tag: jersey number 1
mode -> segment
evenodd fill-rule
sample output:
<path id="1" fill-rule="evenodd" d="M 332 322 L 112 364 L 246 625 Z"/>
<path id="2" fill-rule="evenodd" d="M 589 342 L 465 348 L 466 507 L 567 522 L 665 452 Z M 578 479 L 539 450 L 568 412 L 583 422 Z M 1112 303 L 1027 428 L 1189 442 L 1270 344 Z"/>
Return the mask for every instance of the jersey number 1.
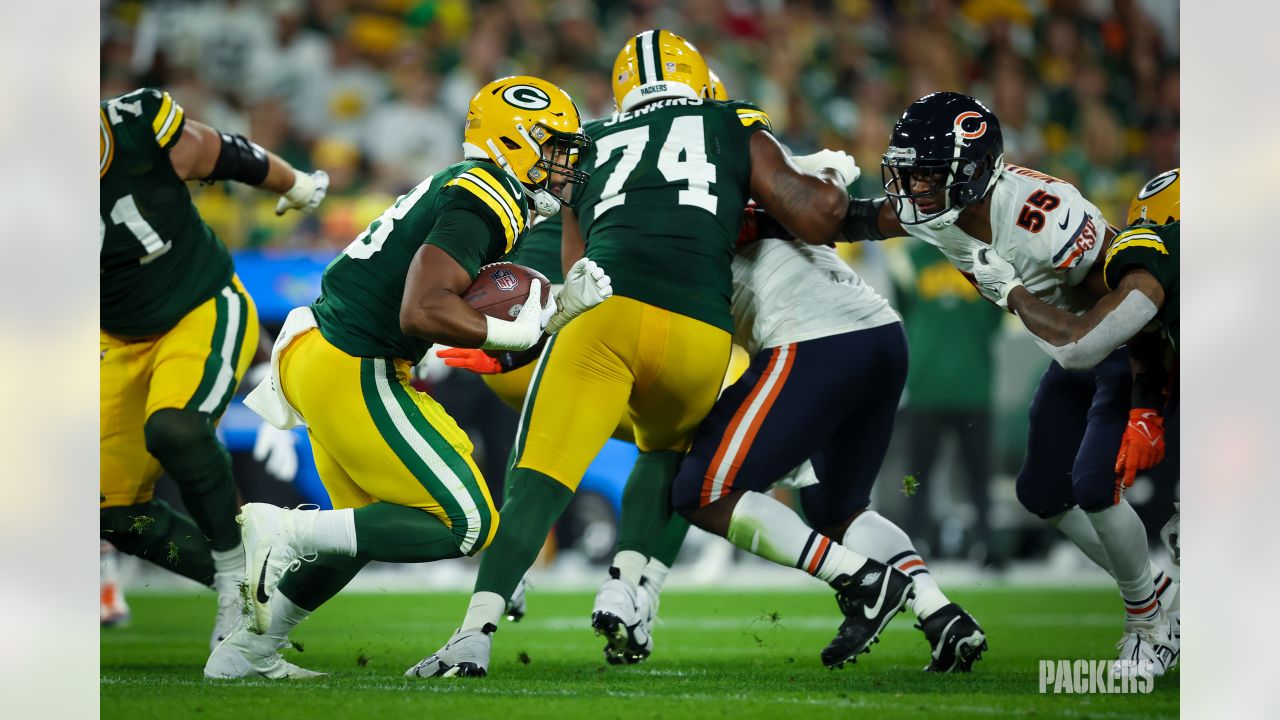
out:
<path id="1" fill-rule="evenodd" d="M 122 197 L 115 203 L 110 214 L 110 219 L 116 224 L 123 224 L 136 238 L 147 252 L 139 260 L 140 265 L 148 264 L 170 250 L 172 246 L 172 241 L 164 241 L 154 230 L 141 214 L 131 194 Z M 105 236 L 105 225 L 100 223 L 100 249 Z"/>
<path id="2" fill-rule="evenodd" d="M 678 192 L 678 203 L 701 208 L 714 215 L 717 211 L 717 198 L 709 192 L 710 185 L 716 181 L 716 167 L 706 159 L 704 120 L 699 116 L 683 116 L 675 119 L 659 153 L 657 167 L 666 180 L 673 182 L 686 181 L 689 187 Z M 650 126 L 646 125 L 607 136 L 597 141 L 596 170 L 608 161 L 615 150 L 622 148 L 622 156 L 606 180 L 594 213 L 597 219 L 607 211 L 624 203 L 626 194 L 622 187 L 638 166 L 649 139 Z"/>

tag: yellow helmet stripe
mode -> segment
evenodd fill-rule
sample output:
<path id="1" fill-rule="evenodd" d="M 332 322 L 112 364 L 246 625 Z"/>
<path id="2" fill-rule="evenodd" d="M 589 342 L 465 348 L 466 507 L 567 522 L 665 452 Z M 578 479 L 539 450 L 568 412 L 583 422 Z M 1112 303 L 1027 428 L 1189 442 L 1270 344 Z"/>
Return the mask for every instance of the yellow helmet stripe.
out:
<path id="1" fill-rule="evenodd" d="M 104 111 L 100 107 L 100 180 L 110 168 L 114 153 L 114 149 L 113 134 Z"/>
<path id="2" fill-rule="evenodd" d="M 1123 232 L 1114 239 L 1105 259 L 1103 271 L 1104 283 L 1112 259 L 1122 250 L 1128 248 L 1143 247 L 1153 249 L 1164 255 L 1168 255 L 1168 251 L 1161 238 L 1157 235 L 1141 228 Z"/>

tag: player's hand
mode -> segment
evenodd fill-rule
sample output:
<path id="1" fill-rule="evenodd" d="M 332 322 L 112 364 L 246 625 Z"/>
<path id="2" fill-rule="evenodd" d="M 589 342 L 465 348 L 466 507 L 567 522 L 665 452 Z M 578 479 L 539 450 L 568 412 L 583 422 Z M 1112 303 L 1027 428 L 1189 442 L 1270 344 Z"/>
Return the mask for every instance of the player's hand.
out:
<path id="1" fill-rule="evenodd" d="M 1008 310 L 1008 294 L 1016 287 L 1023 285 L 1014 268 L 991 247 L 982 247 L 973 249 L 972 258 L 972 271 L 979 290 L 983 296 L 1003 309 Z"/>
<path id="2" fill-rule="evenodd" d="M 296 176 L 294 186 L 279 198 L 275 210 L 275 215 L 280 216 L 290 209 L 295 209 L 308 213 L 314 211 L 326 195 L 329 184 L 329 177 L 325 171 L 317 170 L 309 174 L 295 170 Z"/>
<path id="3" fill-rule="evenodd" d="M 299 464 L 298 454 L 296 448 L 296 435 L 290 430 L 281 430 L 265 422 L 259 426 L 253 450 L 254 459 L 264 463 L 265 469 L 269 475 L 282 482 L 292 482 L 296 476 Z"/>
<path id="4" fill-rule="evenodd" d="M 503 369 L 498 360 L 479 349 L 457 348 L 445 348 L 437 351 L 437 356 L 444 360 L 446 366 L 465 369 L 475 373 L 485 375 L 502 373 Z"/>
<path id="5" fill-rule="evenodd" d="M 861 176 L 861 170 L 852 156 L 842 151 L 824 149 L 809 155 L 791 157 L 792 162 L 803 171 L 815 174 L 825 168 L 834 169 L 843 179 L 842 185 L 846 186 L 856 181 Z"/>
<path id="6" fill-rule="evenodd" d="M 1138 471 L 1148 469 L 1160 463 L 1164 457 L 1165 449 L 1163 419 L 1157 410 L 1146 408 L 1131 408 L 1129 420 L 1124 433 L 1114 469 L 1117 475 L 1123 478 L 1123 487 L 1131 487 Z"/>
<path id="7" fill-rule="evenodd" d="M 481 346 L 481 350 L 525 350 L 537 343 L 542 336 L 547 315 L 546 308 L 554 304 L 554 298 L 549 298 L 548 306 L 532 300 L 541 298 L 542 281 L 534 277 L 530 283 L 528 298 L 523 304 L 516 318 L 510 321 L 486 316 L 487 330 L 486 340 Z"/>
<path id="8" fill-rule="evenodd" d="M 556 299 L 557 309 L 548 322 L 546 328 L 547 334 L 553 335 L 574 318 L 602 302 L 613 294 L 610 277 L 595 262 L 583 257 L 573 264 L 566 274 L 564 286 Z"/>

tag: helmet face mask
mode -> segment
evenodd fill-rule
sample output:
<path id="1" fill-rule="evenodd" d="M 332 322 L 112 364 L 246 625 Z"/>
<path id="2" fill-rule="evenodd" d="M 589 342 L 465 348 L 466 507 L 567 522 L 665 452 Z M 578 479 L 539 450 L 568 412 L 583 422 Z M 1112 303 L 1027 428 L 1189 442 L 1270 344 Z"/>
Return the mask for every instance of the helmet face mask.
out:
<path id="1" fill-rule="evenodd" d="M 528 171 L 529 183 L 538 189 L 551 195 L 561 204 L 572 208 L 577 207 L 570 188 L 585 184 L 591 174 L 576 167 L 578 160 L 593 144 L 591 139 L 581 132 L 569 133 L 560 132 L 537 123 L 527 134 L 539 147 L 539 157 Z"/>
<path id="2" fill-rule="evenodd" d="M 984 106 L 973 98 L 955 93 L 934 93 L 914 102 L 895 124 L 889 148 L 882 158 L 882 182 L 900 220 L 905 226 L 927 223 L 945 225 L 953 223 L 964 208 L 982 201 L 993 187 L 1003 165 L 1003 145 L 998 119 Z"/>

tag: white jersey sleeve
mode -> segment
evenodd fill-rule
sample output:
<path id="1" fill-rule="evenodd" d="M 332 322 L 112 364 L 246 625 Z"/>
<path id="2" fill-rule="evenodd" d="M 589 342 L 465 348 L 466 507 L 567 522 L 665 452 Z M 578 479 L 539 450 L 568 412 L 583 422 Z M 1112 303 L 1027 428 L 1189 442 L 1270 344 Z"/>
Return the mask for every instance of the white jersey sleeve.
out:
<path id="1" fill-rule="evenodd" d="M 735 324 L 734 341 L 745 348 L 751 356 L 767 348 L 877 327 L 899 321 L 899 317 L 889 304 L 840 258 L 834 248 L 778 239 L 763 239 L 738 250 L 732 262 L 733 282 L 732 308 Z"/>

